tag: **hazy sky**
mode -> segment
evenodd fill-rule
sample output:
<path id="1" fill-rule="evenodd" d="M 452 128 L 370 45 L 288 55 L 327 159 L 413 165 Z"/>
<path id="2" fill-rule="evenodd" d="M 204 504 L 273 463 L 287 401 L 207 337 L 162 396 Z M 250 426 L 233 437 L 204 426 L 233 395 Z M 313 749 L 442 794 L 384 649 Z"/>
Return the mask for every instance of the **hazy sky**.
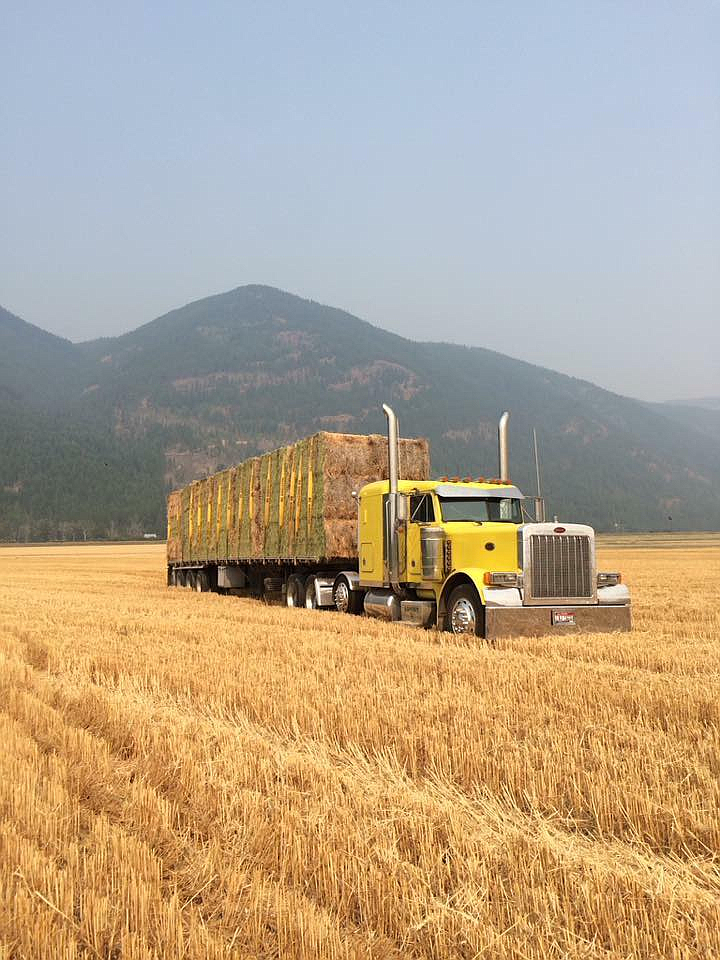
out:
<path id="1" fill-rule="evenodd" d="M 648 399 L 720 394 L 720 2 L 692 2 L 405 2 L 15 3 L 5 0 L 0 17 L 0 304 L 44 328 L 76 340 L 123 332 L 183 303 L 248 282 L 268 283 L 352 311 L 374 323 L 417 339 L 442 339 L 485 346 Z"/>

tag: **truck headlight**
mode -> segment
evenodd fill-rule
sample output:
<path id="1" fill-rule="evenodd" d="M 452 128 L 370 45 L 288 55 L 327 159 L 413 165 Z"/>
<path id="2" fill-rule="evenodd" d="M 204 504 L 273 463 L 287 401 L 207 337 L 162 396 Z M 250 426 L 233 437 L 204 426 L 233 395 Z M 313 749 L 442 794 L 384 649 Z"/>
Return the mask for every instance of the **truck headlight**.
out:
<path id="1" fill-rule="evenodd" d="M 522 587 L 522 574 L 514 572 L 486 572 L 483 579 L 486 586 Z"/>
<path id="2" fill-rule="evenodd" d="M 622 575 L 618 572 L 602 572 L 597 574 L 597 587 L 615 586 L 622 582 Z"/>

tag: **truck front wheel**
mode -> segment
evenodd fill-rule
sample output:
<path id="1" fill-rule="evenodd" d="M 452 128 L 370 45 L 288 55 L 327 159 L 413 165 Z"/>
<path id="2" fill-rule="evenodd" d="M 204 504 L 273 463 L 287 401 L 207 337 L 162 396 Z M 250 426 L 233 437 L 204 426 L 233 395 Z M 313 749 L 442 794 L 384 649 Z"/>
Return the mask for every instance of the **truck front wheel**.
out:
<path id="1" fill-rule="evenodd" d="M 451 592 L 447 606 L 446 629 L 456 635 L 471 635 L 483 637 L 485 632 L 485 625 L 484 608 L 474 587 L 468 584 L 464 584 L 457 587 Z"/>

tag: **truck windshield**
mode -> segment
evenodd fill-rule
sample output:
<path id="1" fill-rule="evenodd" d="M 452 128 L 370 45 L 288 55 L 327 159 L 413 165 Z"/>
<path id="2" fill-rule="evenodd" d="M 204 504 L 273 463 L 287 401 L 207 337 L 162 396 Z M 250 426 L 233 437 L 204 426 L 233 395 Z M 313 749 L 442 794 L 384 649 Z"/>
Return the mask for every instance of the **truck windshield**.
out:
<path id="1" fill-rule="evenodd" d="M 521 501 L 514 498 L 480 498 L 476 497 L 460 498 L 447 498 L 439 497 L 441 507 L 442 517 L 445 522 L 461 521 L 472 522 L 490 521 L 495 522 L 508 522 L 520 524 L 522 520 Z"/>

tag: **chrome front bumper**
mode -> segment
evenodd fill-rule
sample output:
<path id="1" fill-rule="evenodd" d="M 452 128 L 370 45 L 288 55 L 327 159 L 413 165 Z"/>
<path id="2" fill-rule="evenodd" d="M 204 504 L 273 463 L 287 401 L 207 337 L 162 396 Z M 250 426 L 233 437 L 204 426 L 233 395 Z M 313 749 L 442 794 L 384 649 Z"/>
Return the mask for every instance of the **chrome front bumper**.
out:
<path id="1" fill-rule="evenodd" d="M 485 606 L 485 636 L 490 640 L 503 636 L 521 636 L 560 635 L 601 632 L 628 632 L 631 628 L 631 603 L 617 604 L 604 605 L 568 606 L 562 604 L 543 606 Z M 556 623 L 554 614 L 558 613 L 573 614 L 573 623 Z"/>

